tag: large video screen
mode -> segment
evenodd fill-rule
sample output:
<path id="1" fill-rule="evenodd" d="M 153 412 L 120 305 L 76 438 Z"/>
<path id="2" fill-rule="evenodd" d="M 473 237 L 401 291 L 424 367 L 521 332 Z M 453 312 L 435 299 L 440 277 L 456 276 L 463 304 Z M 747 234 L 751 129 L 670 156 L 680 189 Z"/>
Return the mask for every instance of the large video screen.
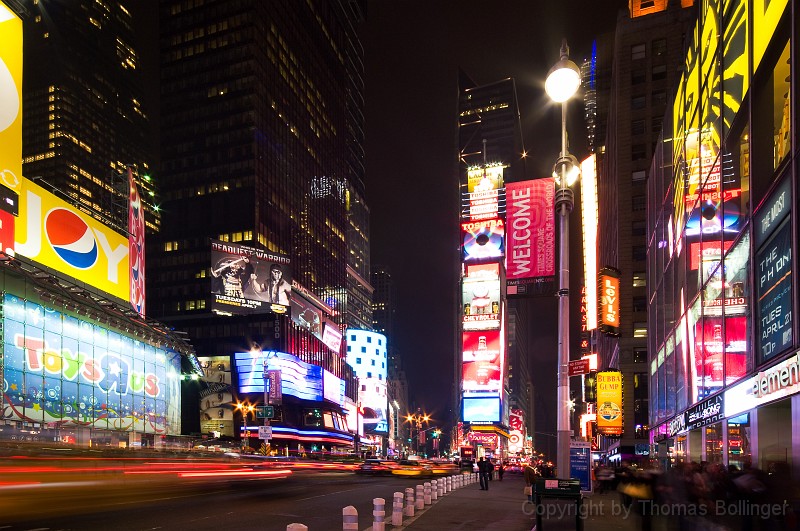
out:
<path id="1" fill-rule="evenodd" d="M 462 333 L 463 354 L 462 371 L 462 386 L 464 394 L 490 394 L 494 396 L 498 395 L 501 389 L 501 374 L 502 354 L 501 347 L 501 330 L 488 330 L 486 331 L 466 331 Z"/>
<path id="2" fill-rule="evenodd" d="M 462 240 L 463 262 L 487 261 L 502 258 L 504 254 L 504 247 L 505 225 L 503 220 L 498 218 L 489 220 L 462 223 Z"/>
<path id="3" fill-rule="evenodd" d="M 181 434 L 180 411 L 180 355 L 131 338 L 97 324 L 68 315 L 6 293 L 3 297 L 3 342 L 4 358 L 3 385 L 4 419 L 51 424 L 66 427 L 91 426 L 104 429 L 176 435 Z"/>
<path id="4" fill-rule="evenodd" d="M 282 395 L 290 395 L 304 400 L 319 401 L 324 400 L 322 367 L 306 363 L 291 354 L 273 351 L 255 351 L 253 352 L 241 352 L 235 353 L 234 358 L 238 375 L 239 389 L 241 393 L 264 393 L 264 362 L 267 361 L 267 370 L 275 370 L 280 372 L 281 390 Z"/>
<path id="5" fill-rule="evenodd" d="M 495 263 L 466 266 L 466 273 L 462 286 L 463 328 L 467 330 L 477 330 L 500 329 L 501 297 L 501 288 L 499 270 L 499 264 Z"/>
<path id="6" fill-rule="evenodd" d="M 212 240 L 211 265 L 211 290 L 213 295 L 212 310 L 234 314 L 273 313 L 286 313 L 290 310 L 292 277 L 289 257 L 246 246 Z"/>
<path id="7" fill-rule="evenodd" d="M 463 413 L 462 417 L 464 422 L 485 423 L 496 422 L 500 421 L 500 398 L 465 398 L 463 400 Z"/>

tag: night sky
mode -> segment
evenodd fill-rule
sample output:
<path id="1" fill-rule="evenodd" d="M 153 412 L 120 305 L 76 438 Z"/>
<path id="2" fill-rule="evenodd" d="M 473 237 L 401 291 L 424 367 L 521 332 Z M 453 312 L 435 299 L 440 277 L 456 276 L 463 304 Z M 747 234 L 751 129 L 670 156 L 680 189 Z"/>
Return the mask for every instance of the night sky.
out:
<path id="1" fill-rule="evenodd" d="M 568 39 L 572 59 L 578 64 L 589 55 L 594 37 L 613 30 L 618 11 L 626 8 L 626 0 L 541 2 L 532 0 L 394 1 L 368 1 L 367 19 L 359 31 L 365 52 L 366 114 L 367 201 L 371 208 L 371 263 L 389 266 L 399 290 L 394 337 L 408 375 L 411 400 L 443 422 L 455 417 L 449 411 L 452 393 L 455 321 L 453 290 L 457 288 L 456 267 L 458 239 L 456 210 L 458 189 L 453 171 L 456 148 L 457 74 L 459 67 L 480 86 L 512 76 L 516 81 L 525 147 L 529 154 L 528 179 L 548 176 L 560 150 L 560 108 L 549 102 L 543 87 L 547 72 L 558 59 L 562 37 Z M 552 405 L 556 383 L 556 298 L 537 299 L 538 316 L 532 325 L 536 396 Z M 581 103 L 576 101 L 569 108 L 570 151 L 580 157 L 587 154 Z M 555 414 L 546 407 L 537 417 L 537 430 L 554 430 Z M 572 225 L 578 224 L 578 211 L 572 214 Z M 573 267 L 572 277 L 583 275 Z M 572 255 L 579 254 L 574 242 Z"/>

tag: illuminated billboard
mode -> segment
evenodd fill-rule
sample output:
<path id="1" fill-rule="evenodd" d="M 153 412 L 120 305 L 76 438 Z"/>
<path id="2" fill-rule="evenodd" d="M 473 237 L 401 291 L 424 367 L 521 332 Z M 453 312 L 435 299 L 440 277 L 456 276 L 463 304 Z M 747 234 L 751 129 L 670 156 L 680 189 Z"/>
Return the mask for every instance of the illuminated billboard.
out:
<path id="1" fill-rule="evenodd" d="M 507 197 L 506 236 L 506 278 L 508 296 L 530 296 L 553 295 L 555 280 L 555 228 L 554 205 L 554 186 L 552 177 L 521 182 L 508 183 L 506 190 Z"/>
<path id="2" fill-rule="evenodd" d="M 328 401 L 335 403 L 340 406 L 344 406 L 345 388 L 345 382 L 328 371 L 323 369 L 323 398 Z"/>
<path id="3" fill-rule="evenodd" d="M 268 371 L 276 371 L 280 373 L 281 395 L 290 395 L 304 400 L 315 401 L 324 401 L 322 367 L 303 362 L 293 355 L 275 351 L 253 351 L 234 353 L 234 360 L 238 375 L 239 391 L 243 393 L 264 393 L 264 365 L 266 360 Z"/>
<path id="4" fill-rule="evenodd" d="M 596 155 L 592 154 L 581 163 L 581 211 L 584 254 L 584 269 L 586 312 L 585 331 L 590 331 L 597 328 L 597 306 L 598 300 L 597 277 L 598 267 L 597 263 L 598 247 L 598 225 L 599 221 L 597 187 Z"/>
<path id="5" fill-rule="evenodd" d="M 467 262 L 480 261 L 503 258 L 504 246 L 505 225 L 503 219 L 493 219 L 484 221 L 466 222 L 461 224 L 462 232 L 462 241 L 463 261 Z"/>
<path id="6" fill-rule="evenodd" d="M 745 375 L 747 371 L 747 319 L 745 315 L 730 317 L 713 317 L 708 315 L 701 321 L 696 323 L 694 332 L 695 348 L 690 350 L 690 363 L 693 363 L 692 371 L 697 389 L 703 390 L 698 394 L 700 398 L 705 397 L 721 389 L 726 382 L 731 383 Z"/>
<path id="7" fill-rule="evenodd" d="M 0 185 L 8 188 L 12 196 L 20 194 L 22 171 L 22 95 L 23 38 L 22 21 L 4 3 L 0 2 L 0 61 Z M 5 252 L 8 246 L 4 245 L 0 251 Z"/>
<path id="8" fill-rule="evenodd" d="M 503 176 L 505 165 L 495 165 L 489 166 L 472 167 L 467 170 L 467 176 L 468 194 L 486 192 L 503 188 L 504 182 Z"/>
<path id="9" fill-rule="evenodd" d="M 229 314 L 282 313 L 290 312 L 292 285 L 290 259 L 285 256 L 246 246 L 211 240 L 211 277 L 212 283 L 211 290 L 213 295 L 212 310 Z"/>
<path id="10" fill-rule="evenodd" d="M 598 275 L 598 309 L 599 313 L 598 318 L 599 327 L 600 331 L 613 336 L 618 336 L 620 332 L 619 305 L 620 274 L 618 270 L 610 267 L 603 267 Z"/>
<path id="11" fill-rule="evenodd" d="M 386 381 L 388 368 L 387 363 L 387 339 L 385 335 L 375 332 L 357 329 L 347 329 L 347 350 L 346 361 L 353 369 L 358 379 L 360 387 L 359 398 L 364 432 L 368 434 L 388 434 L 388 398 Z"/>
<path id="12" fill-rule="evenodd" d="M 128 167 L 129 201 L 128 223 L 129 241 L 130 285 L 130 302 L 133 309 L 140 315 L 144 317 L 146 312 L 145 297 L 145 224 L 144 213 L 141 200 L 131 167 Z"/>
<path id="13" fill-rule="evenodd" d="M 466 331 L 462 333 L 463 356 L 462 361 L 462 378 L 463 394 L 468 395 L 485 394 L 498 395 L 501 390 L 501 367 L 502 363 L 501 330 L 488 330 L 486 331 Z"/>
<path id="14" fill-rule="evenodd" d="M 175 435 L 181 434 L 180 411 L 180 355 L 131 338 L 97 324 L 68 315 L 6 293 L 3 297 L 3 340 L 4 358 L 3 387 L 4 419 L 49 424 L 64 427 L 90 426 L 103 429 Z"/>
<path id="15" fill-rule="evenodd" d="M 466 274 L 462 285 L 463 329 L 468 330 L 477 330 L 500 329 L 501 288 L 499 264 L 495 263 L 484 264 L 468 265 L 466 269 Z"/>
<path id="16" fill-rule="evenodd" d="M 199 358 L 203 372 L 201 379 L 203 386 L 199 392 L 200 402 L 200 433 L 206 433 L 218 432 L 222 435 L 233 436 L 233 397 L 230 356 L 213 356 Z"/>
<path id="17" fill-rule="evenodd" d="M 500 421 L 500 398 L 471 398 L 465 397 L 463 400 L 463 411 L 462 418 L 464 422 L 473 423 L 491 423 Z"/>
<path id="18" fill-rule="evenodd" d="M 623 384 L 622 373 L 618 371 L 601 371 L 596 374 L 597 418 L 597 431 L 602 434 L 607 435 L 622 435 L 623 431 Z"/>
<path id="19" fill-rule="evenodd" d="M 19 216 L 14 229 L 14 250 L 16 254 L 37 262 L 126 301 L 130 301 L 129 241 L 127 237 L 112 230 L 77 208 L 40 187 L 27 179 L 22 179 L 19 207 Z"/>

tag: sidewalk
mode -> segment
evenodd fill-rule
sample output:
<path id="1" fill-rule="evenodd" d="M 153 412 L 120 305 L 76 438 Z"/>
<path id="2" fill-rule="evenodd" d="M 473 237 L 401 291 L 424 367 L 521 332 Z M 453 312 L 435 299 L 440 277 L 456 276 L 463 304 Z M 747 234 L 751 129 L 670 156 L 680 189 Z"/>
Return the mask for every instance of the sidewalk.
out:
<path id="1" fill-rule="evenodd" d="M 412 519 L 404 520 L 404 527 L 393 527 L 388 522 L 385 529 L 394 531 L 405 529 L 417 531 L 465 530 L 476 531 L 531 531 L 536 525 L 536 506 L 526 502 L 526 497 L 523 493 L 524 481 L 521 475 L 505 474 L 503 481 L 492 480 L 488 491 L 480 490 L 478 483 L 473 483 L 449 493 L 424 510 L 418 511 Z M 583 531 L 635 531 L 641 528 L 639 517 L 632 513 L 627 513 L 619 502 L 619 496 L 615 491 L 583 498 Z M 547 517 L 548 511 L 543 513 L 542 531 L 564 531 L 577 529 L 574 505 L 547 499 L 540 510 L 550 511 L 551 517 Z"/>

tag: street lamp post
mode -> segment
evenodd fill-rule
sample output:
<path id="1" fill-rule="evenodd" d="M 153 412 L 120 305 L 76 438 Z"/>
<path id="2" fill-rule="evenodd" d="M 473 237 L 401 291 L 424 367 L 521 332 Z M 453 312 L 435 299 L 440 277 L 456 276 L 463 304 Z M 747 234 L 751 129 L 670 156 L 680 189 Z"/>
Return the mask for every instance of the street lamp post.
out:
<path id="1" fill-rule="evenodd" d="M 253 405 L 239 402 L 236 406 L 236 409 L 241 411 L 243 419 L 244 435 L 242 442 L 242 451 L 249 447 L 249 431 L 247 423 L 247 415 L 255 410 L 255 408 Z"/>
<path id="2" fill-rule="evenodd" d="M 571 435 L 570 425 L 568 364 L 569 358 L 569 216 L 574 204 L 574 195 L 570 187 L 579 177 L 579 168 L 576 158 L 569 153 L 566 125 L 567 102 L 574 94 L 580 85 L 580 71 L 575 63 L 569 60 L 569 49 L 564 39 L 560 51 L 560 59 L 548 74 L 545 87 L 547 93 L 553 101 L 561 104 L 561 152 L 553 170 L 553 176 L 556 184 L 555 207 L 559 217 L 559 245 L 558 338 L 557 431 L 557 473 L 560 477 L 568 478 L 570 474 L 569 465 L 569 451 Z"/>
<path id="3" fill-rule="evenodd" d="M 409 422 L 413 439 L 413 446 L 416 456 L 419 452 L 419 435 L 421 432 L 423 422 L 428 423 L 430 419 L 429 415 L 423 414 L 418 408 L 415 414 L 408 413 L 406 417 L 406 421 Z M 416 425 L 416 435 L 414 432 L 414 428 Z"/>

